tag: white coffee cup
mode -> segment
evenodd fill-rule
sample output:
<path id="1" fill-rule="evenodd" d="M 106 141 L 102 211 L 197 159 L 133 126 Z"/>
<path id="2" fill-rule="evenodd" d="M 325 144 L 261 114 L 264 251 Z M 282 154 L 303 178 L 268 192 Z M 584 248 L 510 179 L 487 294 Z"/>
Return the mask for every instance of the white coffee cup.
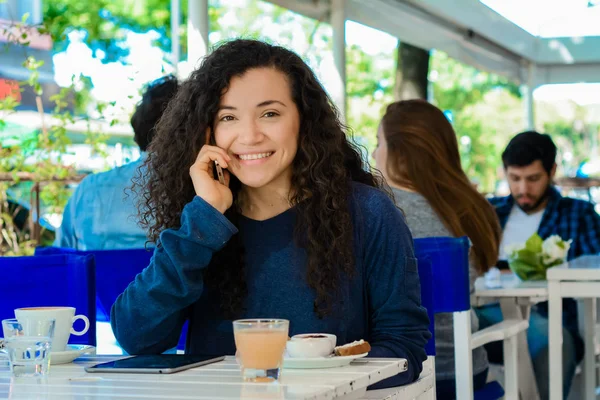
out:
<path id="1" fill-rule="evenodd" d="M 75 308 L 71 307 L 30 307 L 15 309 L 15 318 L 19 320 L 24 319 L 47 319 L 51 318 L 55 319 L 55 329 L 51 347 L 51 351 L 65 351 L 67 346 L 68 340 L 71 333 L 79 337 L 88 331 L 90 323 L 87 317 L 83 315 L 75 315 Z M 80 331 L 74 331 L 73 326 L 74 322 L 79 319 L 83 320 L 85 325 L 84 329 Z"/>
<path id="2" fill-rule="evenodd" d="M 317 333 L 309 334 L 302 334 L 293 336 L 286 344 L 286 350 L 289 357 L 294 358 L 311 358 L 326 357 L 331 355 L 336 345 L 337 337 L 331 334 Z"/>

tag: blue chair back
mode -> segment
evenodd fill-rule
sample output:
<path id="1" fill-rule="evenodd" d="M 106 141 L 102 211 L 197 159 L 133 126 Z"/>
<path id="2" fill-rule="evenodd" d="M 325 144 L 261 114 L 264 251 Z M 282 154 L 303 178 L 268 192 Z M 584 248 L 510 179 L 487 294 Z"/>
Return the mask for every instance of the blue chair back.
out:
<path id="1" fill-rule="evenodd" d="M 414 239 L 415 255 L 418 261 L 418 268 L 421 285 L 421 295 L 422 305 L 427 309 L 430 320 L 430 329 L 432 336 L 426 346 L 427 356 L 435 356 L 434 314 L 444 312 L 457 312 L 470 310 L 469 252 L 470 242 L 467 237 L 458 238 L 444 237 L 430 237 Z M 504 397 L 504 389 L 496 382 L 489 382 L 480 390 L 474 392 L 474 400 L 496 400 Z"/>
<path id="2" fill-rule="evenodd" d="M 93 256 L 69 254 L 62 255 L 53 255 L 26 257 L 0 257 L 0 274 L 2 278 L 2 287 L 0 291 L 0 319 L 14 318 L 14 309 L 23 307 L 66 306 L 74 307 L 77 314 L 85 314 L 91 323 L 87 333 L 81 336 L 72 335 L 69 339 L 69 344 L 83 344 L 96 345 L 96 314 L 95 265 Z"/>
<path id="3" fill-rule="evenodd" d="M 86 251 L 67 248 L 47 247 L 37 247 L 35 255 L 52 254 L 72 254 L 91 255 L 95 258 L 96 264 L 96 300 L 98 321 L 105 322 L 110 322 L 110 310 L 117 298 L 135 278 L 144 269 L 149 265 L 153 253 L 153 249 L 126 249 L 104 250 L 90 250 Z M 177 348 L 181 350 L 185 349 L 186 335 L 188 326 L 187 321 L 182 330 L 182 334 L 179 341 Z"/>
<path id="4" fill-rule="evenodd" d="M 421 287 L 421 302 L 423 307 L 426 308 L 430 322 L 429 329 L 432 335 L 425 348 L 427 356 L 436 356 L 435 345 L 434 313 L 433 286 L 433 279 L 431 269 L 431 260 L 428 258 L 418 258 L 418 270 Z"/>
<path id="5" fill-rule="evenodd" d="M 127 287 L 144 268 L 148 266 L 153 253 L 151 250 L 141 249 L 102 250 L 88 251 L 84 251 L 65 248 L 46 247 L 36 249 L 35 255 L 58 254 L 68 254 L 93 255 L 96 265 L 96 292 L 97 320 L 104 322 L 110 321 L 110 310 L 115 300 Z"/>
<path id="6" fill-rule="evenodd" d="M 433 313 L 466 311 L 470 309 L 469 258 L 470 241 L 467 237 L 456 238 L 446 237 L 429 237 L 414 240 L 415 254 L 418 261 L 429 260 L 431 265 L 433 300 Z"/>

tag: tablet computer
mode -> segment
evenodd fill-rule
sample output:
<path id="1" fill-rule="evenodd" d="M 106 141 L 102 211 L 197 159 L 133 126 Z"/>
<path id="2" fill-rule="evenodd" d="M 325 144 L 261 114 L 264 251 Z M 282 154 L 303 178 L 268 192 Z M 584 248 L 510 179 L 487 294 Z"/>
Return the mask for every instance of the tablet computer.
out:
<path id="1" fill-rule="evenodd" d="M 217 362 L 224 360 L 225 356 L 216 357 L 212 356 L 168 354 L 160 354 L 156 355 L 139 355 L 86 367 L 85 371 L 91 373 L 137 373 L 160 374 L 169 374 Z"/>

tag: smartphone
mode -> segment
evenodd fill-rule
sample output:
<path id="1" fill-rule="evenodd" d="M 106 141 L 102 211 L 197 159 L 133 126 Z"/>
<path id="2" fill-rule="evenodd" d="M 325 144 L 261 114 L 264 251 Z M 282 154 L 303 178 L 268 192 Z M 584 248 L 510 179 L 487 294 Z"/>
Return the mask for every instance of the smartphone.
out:
<path id="1" fill-rule="evenodd" d="M 220 184 L 225 185 L 225 181 L 223 172 L 222 168 L 219 164 L 215 159 L 214 163 L 214 167 L 216 171 L 218 179 L 220 183 Z M 216 141 L 215 143 L 214 137 L 211 133 L 212 131 L 211 129 L 207 129 L 206 134 L 206 144 L 209 144 L 213 146 L 216 146 Z"/>
<path id="2" fill-rule="evenodd" d="M 224 175 L 221 167 L 218 162 L 218 161 L 215 160 L 214 162 L 219 182 L 223 185 L 225 185 Z"/>
<path id="3" fill-rule="evenodd" d="M 216 357 L 210 356 L 167 354 L 159 354 L 157 355 L 139 355 L 95 365 L 96 366 L 86 367 L 85 371 L 89 373 L 135 373 L 158 374 L 169 374 L 179 372 L 184 370 L 222 361 L 224 361 L 225 356 Z"/>

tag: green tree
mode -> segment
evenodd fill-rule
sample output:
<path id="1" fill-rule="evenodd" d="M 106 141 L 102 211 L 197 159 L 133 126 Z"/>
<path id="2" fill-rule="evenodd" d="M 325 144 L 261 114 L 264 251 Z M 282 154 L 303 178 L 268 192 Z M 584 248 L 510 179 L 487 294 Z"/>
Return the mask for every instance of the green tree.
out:
<path id="1" fill-rule="evenodd" d="M 32 35 L 43 35 L 51 29 L 46 25 L 34 26 L 28 24 L 29 15 L 24 14 L 19 22 L 14 22 L 4 27 L 2 33 L 8 40 L 6 49 L 23 48 L 23 67 L 29 71 L 29 77 L 7 96 L 0 100 L 0 182 L 0 255 L 12 255 L 31 254 L 36 244 L 41 240 L 51 241 L 54 236 L 40 231 L 40 225 L 34 225 L 32 230 L 25 221 L 26 217 L 34 214 L 36 201 L 32 201 L 28 211 L 19 205 L 16 198 L 10 198 L 8 194 L 9 187 L 15 192 L 31 190 L 54 211 L 62 210 L 68 196 L 64 183 L 78 178 L 74 169 L 64 165 L 63 157 L 71 140 L 67 136 L 67 126 L 75 121 L 75 114 L 84 110 L 89 99 L 90 81 L 83 76 L 73 77 L 71 85 L 49 98 L 55 105 L 50 115 L 46 115 L 42 103 L 43 87 L 40 81 L 40 71 L 45 61 L 38 60 L 30 54 L 28 46 Z M 14 132 L 14 128 L 7 124 L 6 117 L 15 112 L 19 105 L 20 91 L 25 88 L 32 91 L 35 95 L 42 125 L 41 129 L 32 136 L 21 139 L 22 132 Z M 88 137 L 91 145 L 95 146 L 100 144 L 100 136 L 90 133 Z M 22 180 L 30 183 L 17 186 Z M 38 219 L 40 212 L 35 212 Z"/>
<path id="2" fill-rule="evenodd" d="M 57 51 L 61 51 L 68 42 L 67 35 L 74 30 L 82 30 L 86 32 L 84 40 L 94 51 L 102 50 L 106 55 L 101 59 L 106 62 L 118 61 L 129 52 L 123 44 L 125 39 L 123 27 L 138 32 L 144 32 L 154 29 L 160 31 L 162 39 L 156 44 L 166 49 L 170 47 L 170 0 L 96 0 L 92 1 L 76 0 L 55 0 L 43 2 L 44 27 L 51 36 L 56 46 Z M 183 0 L 182 13 L 187 14 L 187 2 Z"/>
<path id="3" fill-rule="evenodd" d="M 393 92 L 395 58 L 389 60 L 390 54 L 379 54 L 371 56 L 358 46 L 352 45 L 347 48 L 347 65 L 346 69 L 348 106 L 347 113 L 347 123 L 352 128 L 359 143 L 365 146 L 371 152 L 376 146 L 376 134 L 381 117 L 385 110 L 385 106 L 393 101 Z M 391 57 L 396 57 L 394 52 Z M 383 60 L 388 62 L 378 62 Z"/>
<path id="4" fill-rule="evenodd" d="M 122 61 L 129 51 L 124 44 L 126 30 L 143 33 L 152 30 L 158 31 L 161 37 L 154 43 L 167 53 L 171 48 L 171 23 L 170 0 L 55 0 L 44 2 L 44 23 L 56 44 L 56 50 L 60 52 L 68 43 L 67 35 L 74 30 L 85 30 L 84 42 L 98 54 L 97 50 L 102 50 L 102 61 L 107 62 Z M 249 0 L 242 6 L 229 4 L 226 0 L 209 0 L 209 12 L 210 30 L 215 42 L 236 37 L 258 38 L 290 44 L 297 26 L 301 24 L 303 31 L 321 35 L 321 40 L 325 35 L 319 31 L 320 21 L 309 19 L 267 2 L 256 0 Z M 187 0 L 181 0 L 180 8 L 182 20 L 179 33 L 182 56 L 187 55 L 187 19 L 188 7 Z M 264 30 L 265 24 L 278 24 L 283 27 L 276 38 L 266 36 Z M 229 13 L 235 15 L 234 19 L 230 18 L 228 23 L 223 17 Z"/>
<path id="5" fill-rule="evenodd" d="M 459 111 L 468 106 L 476 103 L 481 102 L 486 93 L 493 90 L 505 90 L 518 98 L 522 97 L 518 85 L 498 75 L 481 71 L 473 67 L 461 63 L 453 59 L 443 52 L 439 51 L 435 51 L 432 56 L 430 78 L 434 82 L 433 91 L 433 95 L 434 101 L 439 108 L 446 110 Z"/>
<path id="6" fill-rule="evenodd" d="M 523 130 L 523 114 L 520 99 L 505 90 L 499 89 L 487 92 L 479 101 L 464 108 L 459 112 L 455 113 L 453 124 L 458 140 L 462 163 L 464 170 L 471 179 L 479 183 L 480 190 L 484 192 L 495 192 L 495 185 L 500 177 L 501 165 L 501 153 L 512 136 L 516 133 Z"/>
<path id="7" fill-rule="evenodd" d="M 592 108 L 582 106 L 572 101 L 550 102 L 538 102 L 536 109 L 536 121 L 539 129 L 552 136 L 558 148 L 557 162 L 559 175 L 574 176 L 582 163 L 598 157 L 598 136 L 600 124 Z"/>
<path id="8" fill-rule="evenodd" d="M 459 142 L 463 167 L 470 178 L 479 183 L 480 191 L 493 192 L 499 176 L 498 172 L 501 165 L 501 153 L 510 138 L 524 128 L 524 117 L 520 100 L 521 96 L 518 85 L 504 78 L 494 74 L 480 71 L 473 67 L 465 65 L 453 59 L 443 52 L 436 51 L 432 54 L 429 80 L 433 81 L 433 101 L 440 109 L 450 112 L 453 117 L 453 124 Z"/>

